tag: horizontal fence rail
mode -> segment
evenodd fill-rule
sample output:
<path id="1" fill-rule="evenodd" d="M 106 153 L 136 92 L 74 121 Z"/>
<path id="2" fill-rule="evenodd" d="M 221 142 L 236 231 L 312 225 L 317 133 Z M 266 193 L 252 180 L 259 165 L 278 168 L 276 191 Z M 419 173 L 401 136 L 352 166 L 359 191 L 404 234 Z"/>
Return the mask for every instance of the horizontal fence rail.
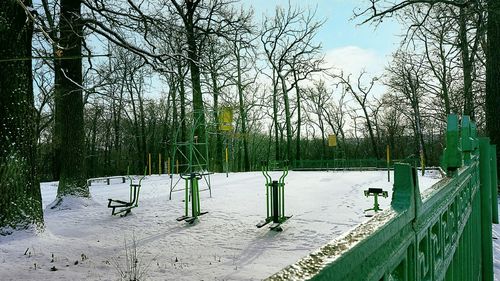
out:
<path id="1" fill-rule="evenodd" d="M 293 170 L 321 170 L 344 169 L 360 168 L 365 169 L 385 169 L 389 167 L 393 169 L 394 163 L 408 163 L 413 166 L 417 166 L 420 165 L 420 159 L 410 158 L 409 159 L 391 160 L 388 165 L 387 160 L 371 159 L 335 159 L 313 160 L 293 160 Z"/>
<path id="2" fill-rule="evenodd" d="M 353 280 L 368 281 L 459 280 L 484 280 L 493 281 L 493 268 L 491 223 L 498 220 L 498 212 L 492 205 L 496 205 L 496 158 L 495 147 L 489 144 L 489 138 L 476 138 L 475 126 L 467 116 L 463 116 L 460 129 L 457 115 L 448 116 L 447 142 L 442 161 L 448 176 L 429 188 L 424 194 L 420 193 L 416 168 L 406 163 L 398 163 L 394 165 L 395 174 L 391 204 L 391 208 L 377 214 L 373 218 L 270 277 L 266 280 Z"/>

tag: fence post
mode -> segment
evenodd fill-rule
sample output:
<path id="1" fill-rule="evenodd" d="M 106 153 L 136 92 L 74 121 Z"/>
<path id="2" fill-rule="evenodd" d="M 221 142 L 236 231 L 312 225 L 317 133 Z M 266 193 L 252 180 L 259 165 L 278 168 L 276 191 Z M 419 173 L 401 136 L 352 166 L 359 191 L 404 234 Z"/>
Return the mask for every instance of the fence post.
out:
<path id="1" fill-rule="evenodd" d="M 444 149 L 443 162 L 444 169 L 449 173 L 455 173 L 458 168 L 462 167 L 462 152 L 459 144 L 460 140 L 459 131 L 458 116 L 454 114 L 449 114 L 447 120 L 446 143 L 446 148 Z"/>
<path id="2" fill-rule="evenodd" d="M 479 140 L 480 156 L 480 186 L 481 208 L 481 244 L 482 256 L 481 260 L 482 264 L 481 268 L 482 270 L 482 281 L 493 281 L 493 268 L 492 237 L 492 228 L 491 221 L 492 223 L 491 190 L 491 173 L 490 164 L 491 160 L 490 153 L 491 148 L 490 147 L 489 138 L 485 137 L 481 137 Z"/>
<path id="3" fill-rule="evenodd" d="M 490 148 L 490 154 L 491 180 L 492 212 L 492 222 L 496 224 L 500 223 L 499 222 L 498 215 L 498 189 L 497 168 L 497 164 L 496 145 L 491 145 Z"/>
<path id="4" fill-rule="evenodd" d="M 472 136 L 471 129 L 472 131 L 470 117 L 466 115 L 465 114 L 462 118 L 461 123 L 461 148 L 463 152 L 464 163 L 466 164 L 470 164 L 471 162 L 471 153 L 473 152 L 474 148 L 474 140 Z"/>
<path id="5" fill-rule="evenodd" d="M 405 210 L 409 210 L 415 212 L 412 215 L 414 219 L 418 209 L 421 202 L 420 193 L 418 185 L 418 178 L 416 168 L 406 163 L 395 163 L 394 166 L 394 176 L 393 193 L 391 201 L 391 205 L 393 209 L 399 212 Z"/>

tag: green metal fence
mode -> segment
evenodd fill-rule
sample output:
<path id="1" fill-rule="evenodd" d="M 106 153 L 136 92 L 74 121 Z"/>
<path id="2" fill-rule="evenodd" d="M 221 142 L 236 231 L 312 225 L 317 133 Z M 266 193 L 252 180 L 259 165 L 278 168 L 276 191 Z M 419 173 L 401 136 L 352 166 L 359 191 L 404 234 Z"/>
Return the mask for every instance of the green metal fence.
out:
<path id="1" fill-rule="evenodd" d="M 321 170 L 344 169 L 383 169 L 387 168 L 387 164 L 386 160 L 374 159 L 325 159 L 321 160 L 293 160 L 293 170 Z M 420 165 L 419 159 L 413 158 L 405 159 L 390 161 L 389 167 L 393 167 L 394 163 L 408 163 L 413 166 Z"/>
<path id="2" fill-rule="evenodd" d="M 489 145 L 489 138 L 476 138 L 475 126 L 465 115 L 462 119 L 462 125 L 460 129 L 457 116 L 451 114 L 448 120 L 447 147 L 443 156 L 443 160 L 448 176 L 433 186 L 422 195 L 419 190 L 417 170 L 409 164 L 395 164 L 395 175 L 391 208 L 377 214 L 373 218 L 267 279 L 272 280 L 335 280 L 350 281 L 429 280 L 493 280 L 492 240 L 491 223 L 497 220 L 498 215 L 492 205 L 496 205 L 496 188 L 490 188 L 496 184 L 496 172 L 492 169 L 496 163 L 495 146 Z"/>

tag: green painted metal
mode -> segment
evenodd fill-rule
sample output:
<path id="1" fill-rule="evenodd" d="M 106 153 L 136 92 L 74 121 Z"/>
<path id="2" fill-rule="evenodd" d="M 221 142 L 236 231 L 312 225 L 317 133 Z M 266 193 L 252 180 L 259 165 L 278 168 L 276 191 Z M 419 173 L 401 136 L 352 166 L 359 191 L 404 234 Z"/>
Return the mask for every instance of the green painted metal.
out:
<path id="1" fill-rule="evenodd" d="M 130 181 L 129 190 L 129 200 L 128 202 L 120 200 L 112 199 L 108 199 L 108 205 L 107 207 L 112 209 L 112 215 L 116 215 L 120 214 L 121 216 L 125 216 L 130 213 L 132 209 L 138 207 L 139 198 L 141 186 L 142 181 L 146 176 L 147 167 L 145 167 L 144 176 L 140 177 L 137 183 L 133 183 L 133 178 L 129 174 L 129 168 L 127 168 L 127 177 Z"/>
<path id="2" fill-rule="evenodd" d="M 492 228 L 491 224 L 492 220 L 491 194 L 491 168 L 490 170 L 491 156 L 490 151 L 491 147 L 489 138 L 485 137 L 479 138 L 480 160 L 480 182 L 481 204 L 481 239 L 482 243 L 481 247 L 482 251 L 482 266 L 483 280 L 492 281 L 493 279 L 492 246 Z"/>
<path id="3" fill-rule="evenodd" d="M 270 205 L 269 201 L 270 195 L 270 190 L 272 180 L 269 174 L 268 173 L 268 165 L 265 164 L 265 162 L 262 162 L 262 173 L 264 176 L 266 180 L 265 186 L 266 188 L 266 218 L 269 218 L 270 216 Z"/>
<path id="4" fill-rule="evenodd" d="M 471 122 L 470 117 L 466 115 L 462 117 L 461 124 L 461 146 L 463 154 L 464 161 L 466 164 L 470 163 L 471 159 L 471 154 L 474 150 L 474 140 L 471 135 Z"/>
<path id="5" fill-rule="evenodd" d="M 454 171 L 462 166 L 462 152 L 459 144 L 460 138 L 460 133 L 459 129 L 458 116 L 453 114 L 449 114 L 447 120 L 446 143 L 446 147 L 444 151 L 443 160 L 443 168 L 448 171 Z M 470 133 L 467 134 L 470 135 Z"/>
<path id="6" fill-rule="evenodd" d="M 491 171 L 491 178 L 492 206 L 492 222 L 496 224 L 500 223 L 499 222 L 498 213 L 498 183 L 497 166 L 497 162 L 496 145 L 491 145 L 490 153 L 491 155 L 490 159 Z"/>
<path id="7" fill-rule="evenodd" d="M 190 182 L 189 180 L 185 180 L 185 201 L 184 199 L 185 205 L 185 216 L 187 217 L 189 214 L 189 186 Z"/>
<path id="8" fill-rule="evenodd" d="M 408 163 L 414 166 L 420 165 L 419 159 L 415 158 L 410 158 L 406 159 L 399 159 L 391 160 L 388 165 L 387 160 L 369 159 L 334 159 L 312 160 L 295 160 L 293 163 L 293 170 L 324 170 L 347 169 L 365 170 L 376 169 L 383 169 L 392 168 L 395 163 Z"/>
<path id="9" fill-rule="evenodd" d="M 198 219 L 198 217 L 209 212 L 201 212 L 200 202 L 199 187 L 199 180 L 202 179 L 203 175 L 199 173 L 192 173 L 190 174 L 181 174 L 181 178 L 185 180 L 185 191 L 184 206 L 185 210 L 184 215 L 176 219 L 178 221 L 185 221 L 191 224 Z M 191 216 L 189 216 L 189 202 L 191 202 Z"/>
<path id="10" fill-rule="evenodd" d="M 267 162 L 264 161 L 261 163 L 262 167 L 262 173 L 266 180 L 265 186 L 266 188 L 266 217 L 264 221 L 260 222 L 256 225 L 259 228 L 271 222 L 278 223 L 282 223 L 286 221 L 290 217 L 285 215 L 285 197 L 284 195 L 285 179 L 288 174 L 288 163 L 286 160 L 283 164 L 283 170 L 281 175 L 278 181 L 273 181 L 269 173 L 269 166 Z"/>
<path id="11" fill-rule="evenodd" d="M 374 197 L 374 206 L 371 208 L 365 209 L 364 212 L 370 211 L 372 210 L 376 213 L 383 210 L 383 209 L 380 208 L 378 201 L 378 197 L 379 195 L 385 198 L 389 197 L 388 196 L 388 192 L 386 191 L 384 191 L 380 188 L 368 188 L 370 189 L 364 191 L 364 195 L 367 197 L 371 197 L 370 196 Z"/>
<path id="12" fill-rule="evenodd" d="M 187 135 L 185 140 L 182 139 L 182 132 L 180 127 L 175 131 L 172 152 L 171 171 L 177 171 L 178 169 L 179 174 L 189 175 L 193 173 L 202 174 L 209 191 L 211 198 L 211 182 L 209 170 L 210 166 L 209 157 L 208 133 L 204 134 L 205 138 L 203 139 L 198 138 L 197 133 L 201 130 L 206 131 L 207 129 L 206 123 L 202 122 L 204 113 L 196 114 L 193 111 L 192 116 L 187 115 L 182 122 L 188 123 L 191 122 L 191 127 L 188 128 Z M 171 176 L 170 185 L 169 201 L 172 197 L 172 193 L 177 185 L 181 181 L 181 177 L 177 178 L 176 182 Z"/>
<path id="13" fill-rule="evenodd" d="M 404 281 L 465 280 L 492 280 L 491 194 L 490 190 L 485 187 L 490 177 L 490 158 L 487 139 L 482 141 L 481 150 L 477 149 L 475 126 L 469 125 L 472 148 L 470 152 L 470 161 L 461 166 L 462 155 L 456 156 L 457 152 L 461 154 L 457 124 L 458 118 L 451 117 L 451 122 L 455 122 L 454 126 L 449 126 L 450 132 L 443 162 L 450 163 L 448 176 L 421 194 L 419 188 L 416 169 L 409 164 L 395 164 L 395 174 L 391 204 L 391 208 L 378 213 L 373 218 L 293 264 L 268 278 L 268 280 L 319 280 L 380 281 L 399 280 Z"/>

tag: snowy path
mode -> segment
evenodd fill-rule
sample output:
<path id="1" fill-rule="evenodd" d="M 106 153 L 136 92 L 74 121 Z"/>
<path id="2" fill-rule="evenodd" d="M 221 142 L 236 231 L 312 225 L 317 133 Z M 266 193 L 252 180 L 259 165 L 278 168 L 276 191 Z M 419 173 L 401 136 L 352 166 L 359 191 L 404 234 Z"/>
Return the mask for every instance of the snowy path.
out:
<path id="1" fill-rule="evenodd" d="M 390 192 L 392 184 L 387 182 L 387 173 L 382 171 L 366 172 L 291 172 L 286 179 L 285 196 L 286 214 L 294 216 L 283 225 L 284 232 L 272 232 L 266 227 L 258 230 L 254 225 L 265 217 L 265 197 L 264 178 L 260 172 L 230 174 L 228 179 L 224 174 L 212 175 L 212 199 L 207 191 L 201 192 L 201 209 L 210 213 L 200 217 L 200 221 L 192 226 L 174 219 L 183 214 L 183 192 L 174 192 L 172 200 L 168 200 L 170 180 L 167 176 L 149 176 L 143 182 L 139 206 L 127 217 L 112 217 L 107 206 L 107 198 L 128 199 L 128 183 L 98 184 L 91 186 L 92 200 L 74 202 L 69 210 L 45 210 L 46 231 L 35 238 L 22 232 L 0 239 L 0 280 L 120 280 L 114 263 L 125 264 L 124 238 L 130 245 L 133 234 L 136 238 L 140 264 L 149 264 L 147 271 L 148 280 L 259 280 L 272 274 L 365 220 L 363 210 L 372 207 L 373 198 L 365 198 L 362 191 L 370 187 L 381 187 Z M 43 203 L 45 207 L 55 199 L 56 183 L 42 184 Z M 420 185 L 422 190 L 438 181 L 435 173 L 420 178 Z M 382 209 L 390 205 L 390 198 L 380 200 Z M 273 178 L 278 178 L 280 173 L 272 173 Z M 54 266 L 59 270 L 49 271 Z"/>

